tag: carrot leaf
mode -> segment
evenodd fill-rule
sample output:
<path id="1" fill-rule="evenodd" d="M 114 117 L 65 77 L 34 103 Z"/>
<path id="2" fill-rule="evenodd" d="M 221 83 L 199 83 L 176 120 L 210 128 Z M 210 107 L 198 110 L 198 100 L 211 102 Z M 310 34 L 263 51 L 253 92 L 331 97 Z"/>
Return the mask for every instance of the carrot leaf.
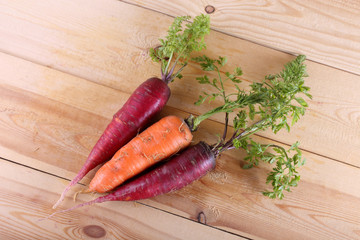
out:
<path id="1" fill-rule="evenodd" d="M 187 64 L 190 54 L 194 51 L 199 51 L 207 47 L 204 40 L 205 35 L 209 33 L 210 29 L 210 20 L 208 15 L 201 14 L 201 15 L 195 17 L 193 22 L 189 22 L 191 18 L 190 16 L 184 16 L 176 17 L 170 27 L 169 27 L 167 36 L 163 39 L 159 39 L 161 45 L 157 48 L 150 48 L 150 55 L 153 61 L 161 63 L 161 71 L 163 80 L 168 83 L 172 81 L 176 78 L 181 78 L 182 76 L 180 73 Z M 180 69 L 175 72 L 175 67 L 180 64 Z M 188 21 L 187 25 L 183 23 Z"/>
<path id="2" fill-rule="evenodd" d="M 215 71 L 219 77 L 210 81 L 210 78 L 206 75 L 195 78 L 200 84 L 209 85 L 217 92 L 215 93 L 211 93 L 203 92 L 195 103 L 195 105 L 201 105 L 207 100 L 210 102 L 216 100 L 214 99 L 219 98 L 223 101 L 224 105 L 209 111 L 201 115 L 194 119 L 194 129 L 197 129 L 199 124 L 204 120 L 215 114 L 222 112 L 225 113 L 230 113 L 237 109 L 241 109 L 247 106 L 256 104 L 263 101 L 264 94 L 260 92 L 258 93 L 251 91 L 248 94 L 237 85 L 241 82 L 240 76 L 242 75 L 242 71 L 240 67 L 236 67 L 233 73 L 227 72 L 222 78 L 220 70 L 227 62 L 227 58 L 221 56 L 217 59 L 212 59 L 204 55 L 197 57 L 191 59 L 199 64 L 202 70 L 207 71 Z M 234 124 L 239 127 L 244 125 L 246 115 L 240 112 L 234 120 Z M 224 87 L 224 83 L 229 80 L 232 82 L 237 92 L 229 94 L 227 94 Z M 225 131 L 224 135 L 226 135 Z"/>

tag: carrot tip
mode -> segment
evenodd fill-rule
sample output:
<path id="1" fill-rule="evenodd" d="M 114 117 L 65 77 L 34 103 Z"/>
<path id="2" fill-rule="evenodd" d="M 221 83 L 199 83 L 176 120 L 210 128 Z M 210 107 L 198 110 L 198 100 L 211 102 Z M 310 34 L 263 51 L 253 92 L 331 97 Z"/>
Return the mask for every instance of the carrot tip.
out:
<path id="1" fill-rule="evenodd" d="M 58 201 L 54 204 L 52 208 L 54 209 L 57 208 L 58 205 L 62 202 L 65 197 L 66 191 L 64 191 L 61 195 Z"/>
<path id="2" fill-rule="evenodd" d="M 63 191 L 58 201 L 54 204 L 52 208 L 54 209 L 58 207 L 60 203 L 64 200 L 65 196 L 70 189 L 73 185 L 73 182 L 70 182 L 70 183 Z"/>
<path id="3" fill-rule="evenodd" d="M 41 218 L 36 221 L 42 221 L 47 220 L 51 218 L 56 214 L 59 212 L 55 212 L 51 214 L 46 217 Z"/>

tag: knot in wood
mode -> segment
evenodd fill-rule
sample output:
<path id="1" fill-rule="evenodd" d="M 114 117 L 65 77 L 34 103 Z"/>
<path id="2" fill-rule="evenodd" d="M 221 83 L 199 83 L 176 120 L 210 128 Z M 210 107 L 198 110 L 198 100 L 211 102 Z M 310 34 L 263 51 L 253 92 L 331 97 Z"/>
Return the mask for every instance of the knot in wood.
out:
<path id="1" fill-rule="evenodd" d="M 215 7 L 211 5 L 207 5 L 205 8 L 205 12 L 208 14 L 211 14 L 215 12 Z"/>
<path id="2" fill-rule="evenodd" d="M 85 226 L 83 229 L 84 234 L 90 237 L 95 238 L 101 238 L 105 236 L 106 234 L 106 233 L 105 229 L 100 226 L 96 225 L 87 225 L 89 226 Z"/>

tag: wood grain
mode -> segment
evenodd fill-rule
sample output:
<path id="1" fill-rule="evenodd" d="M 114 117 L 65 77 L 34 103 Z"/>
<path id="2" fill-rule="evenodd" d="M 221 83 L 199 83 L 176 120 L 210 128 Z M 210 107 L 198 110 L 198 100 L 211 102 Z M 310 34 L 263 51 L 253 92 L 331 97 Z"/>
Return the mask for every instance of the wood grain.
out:
<path id="1" fill-rule="evenodd" d="M 301 141 L 307 163 L 301 170 L 302 181 L 283 201 L 271 200 L 262 196 L 260 192 L 269 187 L 265 183 L 266 174 L 272 168 L 264 164 L 251 170 L 242 170 L 244 151 L 228 151 L 218 159 L 216 169 L 200 180 L 179 191 L 139 202 L 141 204 L 115 202 L 101 204 L 58 216 L 40 224 L 37 219 L 50 213 L 50 208 L 68 182 L 80 168 L 87 155 L 116 110 L 121 107 L 135 87 L 146 79 L 159 73 L 159 66 L 150 62 L 148 49 L 157 45 L 159 36 L 164 36 L 172 18 L 154 10 L 159 6 L 154 2 L 152 11 L 132 4 L 147 5 L 146 1 L 133 1 L 129 4 L 113 0 L 75 1 L 5 1 L 0 1 L 0 109 L 0 168 L 2 182 L 0 200 L 0 239 L 90 239 L 89 235 L 120 239 L 199 239 L 203 238 L 218 239 L 252 238 L 259 239 L 360 239 L 360 182 L 359 177 L 360 117 L 359 76 L 307 60 L 310 77 L 306 82 L 311 86 L 314 99 L 306 116 L 294 128 L 291 134 L 281 133 L 275 136 L 268 132 L 255 136 L 255 140 L 263 143 L 276 142 L 285 147 L 297 140 Z M 223 71 L 231 70 L 237 64 L 244 69 L 243 88 L 253 81 L 260 81 L 266 74 L 278 72 L 286 62 L 294 58 L 288 54 L 287 44 L 296 49 L 306 49 L 312 59 L 330 65 L 350 71 L 358 59 L 356 51 L 349 53 L 349 49 L 359 50 L 352 42 L 358 38 L 357 25 L 346 22 L 347 18 L 358 19 L 357 15 L 346 15 L 349 11 L 357 12 L 357 2 L 326 2 L 314 1 L 309 14 L 298 15 L 299 23 L 292 22 L 294 17 L 287 15 L 289 9 L 294 13 L 303 13 L 304 9 L 294 9 L 305 2 L 266 1 L 264 5 L 242 1 L 206 2 L 215 6 L 214 24 L 230 24 L 228 33 L 235 35 L 233 26 L 249 16 L 235 16 L 230 10 L 245 12 L 252 16 L 260 14 L 259 20 L 250 21 L 258 26 L 248 30 L 250 38 L 242 36 L 245 40 L 214 31 L 207 37 L 208 49 L 204 52 L 210 56 L 227 55 L 230 63 Z M 185 117 L 190 113 L 197 114 L 215 106 L 217 102 L 197 108 L 192 105 L 201 91 L 210 89 L 194 85 L 194 78 L 202 73 L 192 62 L 184 74 L 185 79 L 171 83 L 172 95 L 169 104 L 160 116 L 171 114 Z M 329 6 L 329 14 L 336 5 L 339 14 L 344 14 L 344 27 L 338 33 L 353 29 L 341 43 L 337 36 L 331 36 L 332 41 L 322 40 L 332 26 L 339 26 L 336 16 L 326 18 L 331 24 L 311 37 L 303 36 L 309 41 L 304 45 L 291 38 L 282 38 L 286 33 L 277 29 L 283 24 L 276 22 L 289 20 L 289 27 L 295 31 L 291 36 L 296 37 L 300 31 L 314 31 L 299 24 L 307 19 L 325 19 L 325 9 L 319 7 L 316 18 L 314 7 Z M 223 127 L 221 115 L 204 122 L 193 141 L 205 140 L 212 144 Z M 268 30 L 266 41 L 277 39 L 279 51 L 256 44 L 265 39 L 255 33 L 265 26 Z M 203 2 L 185 2 L 187 13 L 196 14 L 202 11 Z M 181 8 L 183 2 L 161 2 L 165 14 L 172 15 L 171 7 Z M 196 223 L 199 213 L 209 226 Z M 273 25 L 264 21 L 263 12 L 267 14 Z M 81 182 L 87 185 L 93 172 Z M 90 196 L 81 196 L 80 201 L 90 200 Z M 70 197 L 63 207 L 72 205 Z M 83 188 L 78 184 L 72 192 Z M 333 63 L 327 59 L 335 55 Z M 224 14 L 219 14 L 220 4 Z M 232 85 L 225 85 L 230 92 Z M 348 10 L 351 3 L 355 8 Z M 244 10 L 242 3 L 248 4 Z"/>
<path id="2" fill-rule="evenodd" d="M 179 0 L 172 1 L 124 0 L 125 2 L 157 11 L 173 16 L 186 15 L 194 16 L 205 12 L 206 6 L 212 6 L 215 10 L 211 15 L 211 26 L 218 31 L 254 42 L 258 44 L 290 53 L 299 53 L 306 54 L 310 60 L 355 73 L 360 75 L 360 2 L 354 0 L 350 1 L 338 0 L 333 1 L 313 0 L 298 0 L 294 1 L 278 0 L 255 1 L 247 0 L 226 1 L 214 0 L 203 1 Z"/>
<path id="3" fill-rule="evenodd" d="M 250 235 L 259 238 L 281 239 L 284 234 L 293 238 L 324 239 L 347 239 L 356 238 L 360 220 L 358 215 L 360 195 L 360 183 L 357 177 L 360 173 L 360 169 L 304 151 L 304 155 L 308 159 L 307 164 L 301 171 L 302 183 L 282 201 L 274 201 L 263 197 L 260 192 L 268 188 L 264 183 L 269 166 L 263 164 L 258 168 L 247 171 L 240 169 L 244 153 L 240 151 L 229 151 L 218 160 L 217 168 L 201 180 L 180 191 L 142 202 L 147 204 L 196 221 L 199 212 L 204 212 L 209 225 L 236 233 L 242 236 Z M 26 61 L 3 54 L 1 58 L 25 71 L 13 72 L 13 81 L 3 81 L 0 90 L 1 95 L 0 136 L 1 156 L 26 165 L 69 179 L 78 171 L 91 148 L 112 116 L 111 110 L 94 105 L 107 105 L 114 108 L 122 104 L 129 94 Z M 212 144 L 216 139 L 216 134 L 224 126 L 214 121 L 206 121 L 200 130 L 196 132 L 194 141 L 205 140 Z M 189 113 L 168 106 L 161 115 L 175 114 L 184 118 Z M 79 89 L 86 90 L 87 100 L 82 103 L 78 97 L 81 93 Z M 268 143 L 273 140 L 256 137 L 259 142 Z M 61 87 L 54 84 L 60 78 L 62 82 Z M 59 179 L 63 188 L 68 182 Z M 71 86 L 77 86 L 77 90 L 70 91 Z M 82 186 L 78 186 L 72 191 L 78 191 Z M 88 178 L 82 182 L 88 184 Z M 102 96 L 105 101 L 98 101 Z M 338 224 L 342 229 L 337 229 Z"/>
<path id="4" fill-rule="evenodd" d="M 62 190 L 63 186 L 58 178 L 0 159 L 0 166 L 2 173 L 0 177 L 2 184 L 0 188 L 1 192 L 0 199 L 0 239 L 121 239 L 199 239 L 203 238 L 212 239 L 243 239 L 242 237 L 231 234 L 157 210 L 147 206 L 130 202 L 126 203 L 107 203 L 100 206 L 93 206 L 62 214 L 57 215 L 47 220 L 39 221 L 53 212 L 51 206 L 58 196 L 58 192 Z M 69 199 L 63 207 L 65 209 L 75 204 Z M 81 201 L 90 200 L 90 196 L 80 196 Z"/>
<path id="5" fill-rule="evenodd" d="M 157 45 L 159 36 L 163 36 L 172 19 L 164 15 L 127 4 L 111 0 L 86 2 L 82 1 L 64 3 L 39 1 L 35 4 L 18 1 L 7 1 L 2 5 L 1 24 L 2 22 L 0 45 L 1 51 L 44 65 L 129 94 L 144 80 L 159 73 L 159 66 L 151 62 L 147 54 L 149 48 Z M 360 96 L 355 89 L 360 89 L 360 77 L 352 74 L 318 64 L 307 60 L 309 76 L 307 83 L 312 89 L 314 100 L 310 102 L 308 114 L 295 126 L 290 134 L 282 132 L 276 135 L 269 132 L 262 133 L 263 136 L 275 139 L 286 144 L 291 144 L 300 139 L 303 149 L 360 167 L 358 160 L 360 156 L 360 135 L 359 116 Z M 293 56 L 246 41 L 213 31 L 207 39 L 208 49 L 205 53 L 213 57 L 220 55 L 228 56 L 229 64 L 224 70 L 232 70 L 236 64 L 243 67 L 244 74 L 244 87 L 252 82 L 261 80 L 266 74 L 279 72 L 286 62 L 292 60 Z M 214 107 L 218 102 L 200 107 L 192 105 L 199 93 L 209 88 L 194 87 L 194 78 L 202 74 L 193 63 L 184 73 L 185 79 L 171 83 L 172 96 L 168 105 L 191 113 L 198 114 Z M 5 62 L 4 69 L 10 68 L 16 72 L 1 78 L 9 81 L 17 75 L 18 69 L 13 65 Z M 222 123 L 223 117 L 219 115 L 211 118 Z M 57 84 L 60 98 L 64 89 Z M 226 89 L 231 90 L 231 86 L 227 84 Z M 147 21 L 144 16 L 155 21 Z M 81 89 L 77 90 L 69 88 L 80 93 Z"/>

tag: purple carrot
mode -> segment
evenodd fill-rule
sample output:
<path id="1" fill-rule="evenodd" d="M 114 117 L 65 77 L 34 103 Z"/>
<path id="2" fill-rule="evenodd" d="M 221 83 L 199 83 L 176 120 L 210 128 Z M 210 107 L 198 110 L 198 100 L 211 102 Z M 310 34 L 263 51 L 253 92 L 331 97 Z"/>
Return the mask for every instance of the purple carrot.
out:
<path id="1" fill-rule="evenodd" d="M 68 209 L 56 212 L 49 216 L 50 217 L 55 214 L 70 211 L 88 205 L 110 201 L 131 201 L 145 199 L 153 197 L 180 189 L 200 178 L 215 167 L 216 156 L 211 149 L 209 145 L 203 142 L 201 142 L 188 148 L 180 154 L 174 157 L 167 162 L 139 177 L 131 181 L 126 183 L 118 188 L 113 192 L 107 195 L 99 197 L 89 202 L 83 203 Z"/>

